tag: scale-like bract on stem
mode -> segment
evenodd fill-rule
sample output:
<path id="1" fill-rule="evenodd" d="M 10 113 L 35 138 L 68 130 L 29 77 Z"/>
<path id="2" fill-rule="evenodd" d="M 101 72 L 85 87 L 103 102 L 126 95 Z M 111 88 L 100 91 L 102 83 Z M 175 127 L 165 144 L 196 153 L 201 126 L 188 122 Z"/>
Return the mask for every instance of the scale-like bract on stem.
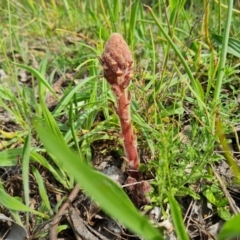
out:
<path id="1" fill-rule="evenodd" d="M 131 123 L 130 110 L 130 104 L 131 96 L 127 89 L 128 86 L 132 77 L 133 67 L 133 61 L 131 52 L 127 44 L 121 35 L 117 33 L 113 33 L 107 43 L 106 43 L 104 51 L 101 58 L 101 62 L 104 70 L 104 76 L 108 82 L 112 87 L 113 92 L 114 92 L 117 99 L 117 104 L 116 111 L 120 121 L 121 128 L 124 146 L 126 157 L 133 168 L 137 169 L 139 165 L 139 159 L 137 151 L 137 145 L 135 137 L 134 137 Z"/>

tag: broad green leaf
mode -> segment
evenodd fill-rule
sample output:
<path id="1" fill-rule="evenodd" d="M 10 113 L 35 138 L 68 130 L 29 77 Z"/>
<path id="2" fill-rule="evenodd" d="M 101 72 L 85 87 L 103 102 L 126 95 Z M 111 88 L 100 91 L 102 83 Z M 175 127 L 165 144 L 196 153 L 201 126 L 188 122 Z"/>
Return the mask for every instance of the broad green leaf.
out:
<path id="1" fill-rule="evenodd" d="M 104 211 L 121 222 L 127 227 L 146 239 L 151 240 L 163 239 L 159 231 L 151 225 L 147 219 L 138 212 L 124 191 L 113 181 L 106 176 L 94 170 L 75 154 L 60 140 L 56 137 L 51 129 L 43 126 L 36 122 L 34 125 L 39 136 L 48 152 L 61 162 L 68 171 L 69 175 L 74 176 L 77 182 L 85 191 L 91 197 L 101 206 Z"/>
<path id="2" fill-rule="evenodd" d="M 180 210 L 179 206 L 177 202 L 171 194 L 170 195 L 169 193 L 168 198 L 170 205 L 171 214 L 178 239 L 184 240 L 188 240 L 189 238 L 186 232 L 186 229 L 183 222 L 182 214 Z"/>
<path id="3" fill-rule="evenodd" d="M 237 237 L 240 237 L 240 214 L 237 215 L 232 218 L 232 219 L 225 223 L 223 227 L 218 236 L 217 240 L 224 240 L 233 239 Z"/>

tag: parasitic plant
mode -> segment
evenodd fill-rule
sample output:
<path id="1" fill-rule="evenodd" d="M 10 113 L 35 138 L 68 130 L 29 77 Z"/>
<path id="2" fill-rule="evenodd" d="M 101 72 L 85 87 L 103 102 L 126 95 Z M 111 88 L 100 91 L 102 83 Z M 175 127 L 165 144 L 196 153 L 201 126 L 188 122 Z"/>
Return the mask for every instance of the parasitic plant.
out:
<path id="1" fill-rule="evenodd" d="M 133 133 L 131 122 L 130 111 L 130 103 L 131 97 L 130 93 L 127 88 L 133 75 L 133 61 L 131 52 L 127 44 L 121 35 L 117 33 L 113 33 L 107 43 L 106 43 L 104 51 L 101 58 L 101 63 L 103 67 L 104 72 L 104 76 L 109 84 L 111 85 L 112 90 L 116 96 L 117 104 L 115 108 L 117 114 L 119 118 L 121 129 L 125 154 L 130 166 L 134 169 L 137 169 L 139 166 L 139 158 L 137 150 L 137 143 Z"/>

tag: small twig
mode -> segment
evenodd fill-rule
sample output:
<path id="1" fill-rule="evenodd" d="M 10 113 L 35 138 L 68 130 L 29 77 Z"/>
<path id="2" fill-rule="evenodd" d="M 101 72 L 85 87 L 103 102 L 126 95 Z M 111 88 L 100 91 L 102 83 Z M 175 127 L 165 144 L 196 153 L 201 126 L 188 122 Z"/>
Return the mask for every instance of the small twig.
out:
<path id="1" fill-rule="evenodd" d="M 146 180 L 141 180 L 143 181 L 139 181 L 132 183 L 122 185 L 121 187 L 124 188 L 135 185 L 140 184 L 144 182 L 146 182 Z M 151 179 L 147 180 L 147 182 L 151 182 L 155 180 L 154 179 Z"/>
<path id="2" fill-rule="evenodd" d="M 234 214 L 236 214 L 240 213 L 240 210 L 239 209 L 232 198 L 227 189 L 225 184 L 213 165 L 211 165 L 212 171 L 213 169 L 214 174 L 218 180 L 222 190 L 229 203 L 230 207 Z"/>
<path id="3" fill-rule="evenodd" d="M 196 200 L 192 200 L 188 208 L 186 214 L 185 212 L 184 222 L 185 222 L 187 218 L 188 218 L 187 224 L 186 229 L 187 227 L 187 231 L 188 229 L 191 218 L 194 208 L 194 207 L 196 204 Z M 201 182 L 200 182 L 197 187 L 196 192 L 198 192 L 200 188 Z M 189 215 L 189 219 L 188 217 L 188 213 Z"/>
<path id="4" fill-rule="evenodd" d="M 57 230 L 58 224 L 60 221 L 62 216 L 65 211 L 73 201 L 76 197 L 80 189 L 78 185 L 75 185 L 74 189 L 72 191 L 68 197 L 66 201 L 61 207 L 53 219 L 51 226 L 52 224 L 52 226 L 50 230 L 49 237 L 50 240 L 57 240 Z"/>

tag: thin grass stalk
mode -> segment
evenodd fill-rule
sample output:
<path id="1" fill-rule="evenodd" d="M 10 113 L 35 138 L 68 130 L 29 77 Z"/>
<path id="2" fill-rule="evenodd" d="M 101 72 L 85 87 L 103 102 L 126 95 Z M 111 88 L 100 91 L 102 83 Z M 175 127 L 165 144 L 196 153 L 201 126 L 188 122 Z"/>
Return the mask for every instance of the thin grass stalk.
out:
<path id="1" fill-rule="evenodd" d="M 179 7 L 173 8 L 173 9 L 170 13 L 170 19 L 168 19 L 168 15 L 165 6 L 165 15 L 167 23 L 168 31 L 172 40 L 174 37 L 175 32 L 176 28 L 176 25 L 180 9 L 182 10 L 183 4 L 183 2 L 182 2 L 177 6 Z M 167 41 L 167 46 L 166 50 L 165 57 L 162 70 L 160 84 L 161 86 L 164 80 L 165 73 L 167 68 L 169 56 L 170 50 L 171 45 Z M 171 5 L 172 4 L 173 6 L 173 3 L 169 4 Z M 161 88 L 160 86 L 159 90 Z"/>
<path id="2" fill-rule="evenodd" d="M 135 0 L 131 8 L 130 21 L 129 29 L 128 40 L 128 44 L 131 46 L 131 50 L 133 50 L 133 41 L 137 18 L 138 10 L 139 4 L 140 6 L 139 0 Z"/>
<path id="3" fill-rule="evenodd" d="M 155 105 L 154 110 L 154 116 L 155 124 L 157 124 L 157 110 L 156 93 L 156 54 L 154 42 L 153 35 L 151 30 L 150 28 L 151 43 L 153 52 L 152 50 L 152 68 L 153 68 L 152 72 L 153 78 L 152 77 L 153 85 L 153 93 L 154 107 Z"/>
<path id="4" fill-rule="evenodd" d="M 110 29 L 111 29 L 111 26 L 109 21 L 107 17 L 107 14 L 106 14 L 104 5 L 102 0 L 100 0 L 100 5 L 104 18 L 107 25 L 107 28 Z"/>
<path id="5" fill-rule="evenodd" d="M 228 163 L 231 167 L 233 174 L 234 174 L 237 181 L 240 186 L 240 169 L 235 158 L 231 152 L 231 149 L 230 149 L 226 139 L 222 130 L 223 128 L 221 120 L 219 118 L 217 119 L 216 120 L 216 134 L 218 138 L 222 148 L 223 149 L 225 158 Z"/>
<path id="6" fill-rule="evenodd" d="M 220 100 L 219 100 L 222 87 L 222 84 L 225 73 L 225 67 L 227 51 L 229 38 L 231 23 L 232 18 L 233 0 L 229 0 L 228 3 L 228 9 L 226 23 L 224 32 L 223 36 L 223 40 L 222 45 L 220 59 L 218 70 L 218 73 L 216 82 L 216 86 L 214 92 L 213 105 L 212 116 L 213 114 L 212 121 L 212 132 L 214 133 L 216 126 L 216 114 L 219 112 L 216 110 L 220 102 Z"/>
<path id="7" fill-rule="evenodd" d="M 83 160 L 83 156 L 81 151 L 79 147 L 79 145 L 77 139 L 76 133 L 74 125 L 73 112 L 73 104 L 72 102 L 69 106 L 68 117 L 69 115 L 69 124 L 72 135 L 73 140 L 78 153 L 79 153 L 81 159 L 82 158 Z"/>
<path id="8" fill-rule="evenodd" d="M 221 27 L 222 29 L 221 22 L 221 0 L 219 0 L 218 5 L 218 34 L 221 35 L 221 30 L 222 32 Z"/>
<path id="9" fill-rule="evenodd" d="M 24 198 L 26 206 L 29 206 L 30 202 L 29 179 L 29 169 L 30 151 L 30 145 L 31 133 L 29 129 L 29 133 L 25 140 L 22 156 L 22 172 L 23 180 Z M 27 211 L 26 216 L 26 227 L 28 231 L 29 225 L 29 214 Z"/>
<path id="10" fill-rule="evenodd" d="M 204 23 L 205 33 L 206 41 L 208 45 L 211 52 L 212 52 L 212 46 L 209 35 L 209 20 L 210 8 L 210 4 L 209 0 L 204 0 L 204 8 L 205 12 L 204 17 L 204 21 L 203 25 Z"/>
<path id="11" fill-rule="evenodd" d="M 215 90 L 214 93 L 214 104 L 218 104 L 219 100 L 219 98 L 222 86 L 222 82 L 224 77 L 224 73 L 226 60 L 227 51 L 229 38 L 231 23 L 232 18 L 233 0 L 228 0 L 228 9 L 226 23 L 224 32 L 223 36 L 223 40 L 222 44 L 220 60 L 218 73 Z"/>

